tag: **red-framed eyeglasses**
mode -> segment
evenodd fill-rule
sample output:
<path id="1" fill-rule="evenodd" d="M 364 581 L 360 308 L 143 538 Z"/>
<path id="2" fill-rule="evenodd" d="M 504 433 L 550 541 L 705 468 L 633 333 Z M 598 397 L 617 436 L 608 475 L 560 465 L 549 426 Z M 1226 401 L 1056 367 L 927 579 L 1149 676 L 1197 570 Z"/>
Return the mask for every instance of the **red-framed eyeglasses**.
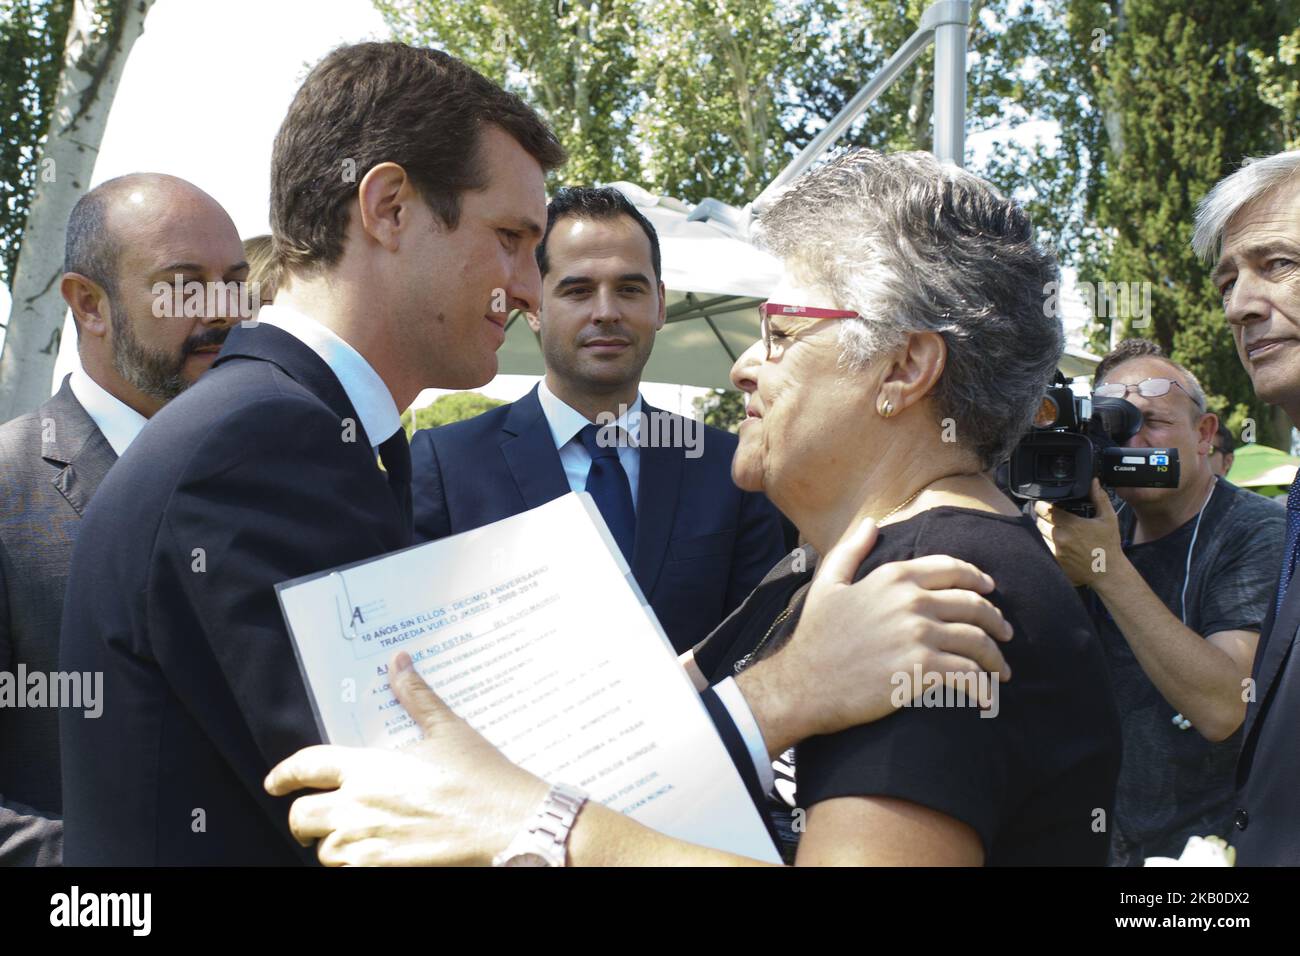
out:
<path id="1" fill-rule="evenodd" d="M 759 305 L 760 328 L 767 359 L 772 359 L 774 340 L 780 342 L 793 338 L 799 333 L 822 321 L 861 318 L 860 314 L 853 311 L 783 304 L 768 301 Z M 791 321 L 789 327 L 779 327 L 774 331 L 770 320 L 773 316 Z"/>

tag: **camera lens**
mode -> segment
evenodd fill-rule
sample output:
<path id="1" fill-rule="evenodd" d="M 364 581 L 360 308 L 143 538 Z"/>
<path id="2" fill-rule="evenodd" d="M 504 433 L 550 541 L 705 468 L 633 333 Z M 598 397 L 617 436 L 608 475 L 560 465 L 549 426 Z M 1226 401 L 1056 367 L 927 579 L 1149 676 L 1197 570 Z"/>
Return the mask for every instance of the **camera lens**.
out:
<path id="1" fill-rule="evenodd" d="M 1073 454 L 1062 452 L 1047 452 L 1037 456 L 1036 466 L 1037 480 L 1058 483 L 1072 480 L 1074 473 L 1075 459 Z"/>

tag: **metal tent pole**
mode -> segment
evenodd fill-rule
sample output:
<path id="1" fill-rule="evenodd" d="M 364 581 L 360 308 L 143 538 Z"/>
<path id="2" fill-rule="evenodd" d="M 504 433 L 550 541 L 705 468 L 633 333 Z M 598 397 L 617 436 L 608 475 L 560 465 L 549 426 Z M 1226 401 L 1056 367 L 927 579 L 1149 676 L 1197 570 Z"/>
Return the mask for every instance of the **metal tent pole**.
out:
<path id="1" fill-rule="evenodd" d="M 937 11 L 934 26 L 935 51 L 934 126 L 933 153 L 939 160 L 952 162 L 959 166 L 964 166 L 964 136 L 966 97 L 966 66 L 970 11 L 968 2 L 947 2 L 933 5 L 925 12 Z"/>
<path id="2" fill-rule="evenodd" d="M 971 5 L 967 0 L 941 0 L 924 10 L 918 29 L 886 62 L 880 70 L 800 153 L 777 176 L 750 205 L 751 212 L 758 212 L 781 189 L 810 167 L 881 93 L 934 41 L 936 48 L 934 114 L 934 153 L 940 159 L 963 165 L 964 147 L 966 53 Z"/>

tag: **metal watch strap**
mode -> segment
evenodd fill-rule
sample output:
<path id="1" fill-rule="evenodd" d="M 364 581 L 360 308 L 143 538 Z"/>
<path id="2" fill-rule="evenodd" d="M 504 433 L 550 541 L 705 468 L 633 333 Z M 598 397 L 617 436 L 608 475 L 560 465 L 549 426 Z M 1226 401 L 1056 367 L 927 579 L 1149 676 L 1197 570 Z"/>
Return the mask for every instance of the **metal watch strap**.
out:
<path id="1" fill-rule="evenodd" d="M 578 814 L 588 798 L 586 793 L 577 787 L 560 783 L 552 786 L 531 820 L 504 851 L 493 860 L 493 866 L 510 866 L 512 860 L 524 856 L 537 856 L 550 866 L 565 866 L 567 861 L 567 843 Z"/>

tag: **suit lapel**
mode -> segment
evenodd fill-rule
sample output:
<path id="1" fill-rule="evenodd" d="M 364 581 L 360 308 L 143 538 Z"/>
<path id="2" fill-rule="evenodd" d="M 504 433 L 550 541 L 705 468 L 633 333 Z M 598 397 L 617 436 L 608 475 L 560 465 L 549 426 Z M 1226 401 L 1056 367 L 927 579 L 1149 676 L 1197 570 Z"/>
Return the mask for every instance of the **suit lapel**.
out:
<path id="1" fill-rule="evenodd" d="M 1255 700 L 1247 709 L 1242 738 L 1243 742 L 1249 737 L 1261 707 L 1264 703 L 1294 640 L 1297 629 L 1300 625 L 1300 579 L 1296 579 L 1289 587 L 1281 608 L 1269 625 L 1267 619 L 1265 629 L 1261 635 L 1261 646 L 1257 655 L 1257 665 L 1254 670 L 1255 686 Z"/>
<path id="2" fill-rule="evenodd" d="M 638 482 L 636 532 L 633 554 L 632 570 L 646 598 L 650 599 L 662 568 L 677 511 L 682 479 L 684 456 L 683 448 L 653 447 L 643 445 L 640 449 L 640 472 Z M 646 438 L 646 421 L 665 413 L 643 403 L 642 440 Z"/>
<path id="3" fill-rule="evenodd" d="M 42 458 L 61 467 L 52 480 L 54 486 L 79 516 L 83 514 L 95 492 L 117 457 L 107 440 L 72 393 L 69 383 L 66 378 L 57 394 L 42 406 L 39 413 L 44 425 L 48 419 L 49 428 L 42 427 Z"/>
<path id="4" fill-rule="evenodd" d="M 536 385 L 532 391 L 512 405 L 503 425 L 501 451 L 527 509 L 538 507 L 571 491 L 551 433 L 540 404 Z"/>

